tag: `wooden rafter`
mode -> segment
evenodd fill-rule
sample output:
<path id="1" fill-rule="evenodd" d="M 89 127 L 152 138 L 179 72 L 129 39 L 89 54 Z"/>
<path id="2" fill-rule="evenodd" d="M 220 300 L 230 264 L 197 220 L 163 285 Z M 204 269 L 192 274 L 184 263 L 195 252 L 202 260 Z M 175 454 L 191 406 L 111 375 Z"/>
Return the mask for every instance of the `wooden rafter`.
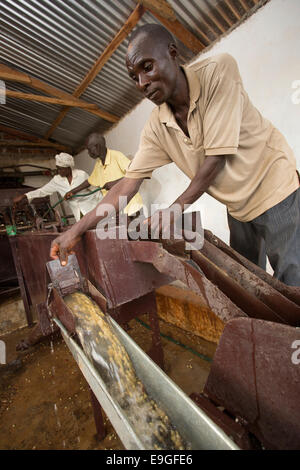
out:
<path id="1" fill-rule="evenodd" d="M 45 143 L 44 141 L 38 142 L 30 142 L 28 141 L 24 142 L 12 140 L 0 140 L 0 147 L 21 147 L 19 148 L 25 147 L 29 147 L 36 148 L 34 147 L 43 148 L 54 148 L 58 150 L 66 150 L 66 146 L 65 146 L 47 141 Z"/>
<path id="2" fill-rule="evenodd" d="M 35 157 L 36 156 L 46 156 L 47 158 L 54 157 L 57 153 L 57 149 L 49 148 L 21 148 L 22 157 L 30 158 L 31 156 Z M 2 147 L 4 148 L 0 148 L 0 163 L 2 158 L 12 157 L 17 156 L 15 157 L 20 157 L 20 151 L 14 147 L 10 147 L 8 148 Z"/>
<path id="3" fill-rule="evenodd" d="M 168 20 L 154 11 L 150 10 L 153 16 L 154 16 L 175 36 L 187 47 L 196 54 L 198 53 L 206 47 L 203 43 L 185 28 L 178 20 L 172 21 Z"/>
<path id="4" fill-rule="evenodd" d="M 0 89 L 0 95 L 26 100 L 47 103 L 55 104 L 63 106 L 77 107 L 85 109 L 97 109 L 97 105 L 95 104 L 75 101 L 70 99 L 62 98 L 57 98 L 39 95 L 20 92 L 16 91 L 8 90 L 9 89 L 4 90 Z"/>
<path id="5" fill-rule="evenodd" d="M 16 137 L 23 140 L 28 140 L 34 142 L 36 142 L 41 140 L 43 140 L 38 137 L 16 129 L 8 127 L 9 126 L 0 125 L 0 132 L 2 132 Z"/>
<path id="6" fill-rule="evenodd" d="M 127 20 L 126 22 L 103 52 L 99 57 L 90 70 L 76 89 L 72 95 L 77 98 L 81 96 L 81 95 L 92 82 L 96 77 L 107 61 L 111 56 L 136 25 L 139 20 L 142 16 L 144 14 L 145 10 L 143 6 L 139 4 L 134 10 Z M 70 109 L 68 108 L 63 109 L 52 125 L 45 136 L 45 138 L 49 138 Z"/>
<path id="7" fill-rule="evenodd" d="M 198 53 L 206 47 L 200 40 L 183 26 L 176 18 L 175 12 L 169 3 L 165 0 L 134 0 L 137 2 L 143 4 L 146 9 L 154 16 L 175 36 L 187 47 L 196 54 Z M 210 42 L 209 38 L 201 30 L 201 34 L 208 42 Z"/>
<path id="8" fill-rule="evenodd" d="M 48 146 L 48 148 L 53 148 L 58 150 L 62 150 L 69 151 L 72 149 L 68 146 L 64 145 L 54 142 L 50 142 L 46 140 L 25 132 L 20 131 L 3 125 L 0 125 L 0 132 L 7 134 L 10 136 L 12 136 L 21 140 L 29 141 L 29 142 L 37 144 L 43 147 Z M 19 142 L 15 141 L 18 146 L 22 147 L 24 143 L 25 142 Z M 3 138 L 0 142 L 4 142 Z"/>
<path id="9" fill-rule="evenodd" d="M 76 98 L 72 95 L 63 91 L 29 75 L 2 64 L 0 64 L 0 79 L 8 81 L 13 81 L 27 84 L 27 85 L 36 90 L 41 91 L 57 98 L 71 100 L 80 104 L 84 103 L 90 105 L 90 103 L 88 103 L 83 100 Z M 106 112 L 101 110 L 96 104 L 96 109 L 91 109 L 87 108 L 86 111 L 110 122 L 116 123 L 119 119 L 118 117 Z"/>
<path id="10" fill-rule="evenodd" d="M 176 16 L 174 11 L 170 4 L 167 3 L 167 1 L 157 0 L 135 0 L 136 2 L 141 4 L 147 9 L 157 13 L 158 14 L 162 17 L 170 21 L 176 21 Z"/>

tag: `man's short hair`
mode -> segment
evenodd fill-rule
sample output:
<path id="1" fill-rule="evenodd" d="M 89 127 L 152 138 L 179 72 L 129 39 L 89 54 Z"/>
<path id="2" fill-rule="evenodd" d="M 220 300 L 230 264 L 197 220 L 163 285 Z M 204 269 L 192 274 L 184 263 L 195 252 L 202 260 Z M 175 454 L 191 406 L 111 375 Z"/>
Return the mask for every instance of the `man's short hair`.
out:
<path id="1" fill-rule="evenodd" d="M 159 40 L 160 43 L 165 43 L 167 47 L 171 43 L 176 45 L 176 41 L 172 35 L 167 29 L 162 26 L 158 24 L 152 23 L 154 24 L 146 24 L 138 27 L 134 29 L 134 30 L 129 37 L 128 42 L 128 47 L 135 39 L 141 35 L 149 36 L 151 35 L 154 40 Z"/>
<path id="2" fill-rule="evenodd" d="M 99 132 L 94 132 L 90 134 L 89 134 L 86 140 L 87 143 L 91 137 L 92 138 L 96 139 L 97 142 L 100 142 L 100 140 L 103 145 L 106 145 L 106 141 L 104 136 Z"/>

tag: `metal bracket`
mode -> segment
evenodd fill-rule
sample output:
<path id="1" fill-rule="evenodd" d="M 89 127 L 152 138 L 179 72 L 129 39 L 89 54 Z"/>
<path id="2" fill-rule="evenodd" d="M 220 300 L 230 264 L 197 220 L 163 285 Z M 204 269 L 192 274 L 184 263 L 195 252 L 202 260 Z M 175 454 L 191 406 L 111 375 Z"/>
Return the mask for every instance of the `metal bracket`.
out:
<path id="1" fill-rule="evenodd" d="M 69 256 L 67 266 L 62 266 L 59 260 L 54 260 L 47 263 L 46 264 L 52 285 L 58 291 L 59 295 L 64 296 L 68 294 L 72 293 L 77 290 L 84 290 L 85 285 L 84 278 L 82 277 L 77 258 L 75 254 Z"/>

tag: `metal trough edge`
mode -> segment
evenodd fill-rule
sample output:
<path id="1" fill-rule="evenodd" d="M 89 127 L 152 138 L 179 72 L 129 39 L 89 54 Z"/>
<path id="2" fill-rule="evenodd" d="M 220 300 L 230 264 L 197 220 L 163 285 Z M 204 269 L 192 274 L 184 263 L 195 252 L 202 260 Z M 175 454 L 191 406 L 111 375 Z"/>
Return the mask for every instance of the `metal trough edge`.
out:
<path id="1" fill-rule="evenodd" d="M 145 353 L 110 316 L 115 331 L 130 357 L 139 378 L 143 383 L 148 393 L 167 414 L 174 425 L 185 439 L 190 443 L 193 450 L 239 450 L 238 446 L 192 401 Z M 64 339 L 80 369 L 126 449 L 131 450 L 146 450 L 135 432 L 123 411 L 110 395 L 105 384 L 92 364 L 78 345 L 71 337 L 60 321 L 55 318 L 54 320 L 61 330 Z"/>

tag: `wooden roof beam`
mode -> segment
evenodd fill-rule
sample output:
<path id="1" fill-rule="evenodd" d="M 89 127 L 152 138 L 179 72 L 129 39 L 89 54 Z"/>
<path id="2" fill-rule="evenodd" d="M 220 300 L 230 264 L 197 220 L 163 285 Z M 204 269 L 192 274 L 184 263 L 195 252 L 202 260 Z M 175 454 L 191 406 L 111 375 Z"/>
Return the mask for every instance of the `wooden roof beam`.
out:
<path id="1" fill-rule="evenodd" d="M 109 45 L 105 49 L 96 61 L 90 70 L 76 89 L 72 95 L 77 98 L 83 93 L 96 77 L 105 64 L 114 52 L 133 29 L 141 18 L 145 11 L 144 7 L 142 5 L 138 4 L 123 26 L 115 36 Z M 70 108 L 64 108 L 54 122 L 51 127 L 46 134 L 44 138 L 49 138 L 68 112 Z"/>
<path id="2" fill-rule="evenodd" d="M 22 142 L 13 140 L 0 140 L 0 147 L 18 147 L 20 148 L 25 147 L 29 147 L 36 148 L 34 147 L 45 148 L 54 148 L 58 150 L 66 150 L 67 148 L 66 146 L 59 144 L 51 142 L 44 141 L 38 142 L 28 142 L 30 141 Z"/>
<path id="3" fill-rule="evenodd" d="M 0 124 L 0 132 L 2 132 L 16 137 L 22 140 L 28 140 L 34 142 L 44 140 L 40 138 L 31 134 L 26 133 L 10 127 L 6 126 Z"/>
<path id="4" fill-rule="evenodd" d="M 129 17 L 123 26 L 115 36 L 109 45 L 105 49 L 94 64 L 88 73 L 84 78 L 73 94 L 75 97 L 79 97 L 87 88 L 91 84 L 105 64 L 115 51 L 136 25 L 140 19 L 143 15 L 145 11 L 144 7 L 142 5 L 138 5 L 133 12 Z"/>
<path id="5" fill-rule="evenodd" d="M 90 103 L 88 103 L 83 100 L 76 98 L 72 95 L 54 87 L 40 80 L 30 76 L 26 73 L 20 72 L 7 66 L 3 64 L 0 64 L 0 78 L 9 81 L 14 81 L 26 84 L 31 87 L 39 91 L 41 91 L 57 98 L 71 100 L 80 104 L 84 103 L 90 106 Z M 113 123 L 117 122 L 119 118 L 107 112 L 103 111 L 96 105 L 96 109 L 92 109 L 86 108 L 86 111 L 108 121 Z"/>
<path id="6" fill-rule="evenodd" d="M 56 104 L 62 106 L 78 107 L 85 109 L 97 109 L 97 105 L 95 104 L 75 101 L 70 99 L 62 98 L 57 98 L 39 95 L 20 92 L 16 91 L 8 90 L 9 89 L 4 90 L 0 89 L 0 95 L 26 100 L 40 102 L 45 103 Z"/>
<path id="7" fill-rule="evenodd" d="M 174 12 L 171 6 L 167 2 L 166 0 L 157 0 L 154 2 L 141 0 L 144 5 L 147 6 L 147 10 L 155 17 L 175 36 L 189 49 L 196 54 L 198 53 L 206 47 L 199 39 L 188 30 L 177 20 Z M 173 19 L 171 19 L 163 12 L 171 8 L 173 12 Z M 160 11 L 158 7 L 158 6 L 160 6 Z M 152 3 L 155 4 L 153 7 Z M 204 36 L 206 35 L 201 32 Z"/>
<path id="8" fill-rule="evenodd" d="M 0 163 L 4 158 L 19 157 L 21 156 L 26 158 L 26 159 L 37 156 L 43 157 L 44 156 L 48 158 L 53 157 L 57 154 L 57 150 L 52 148 L 25 148 L 17 149 L 13 147 L 6 148 L 2 147 L 4 148 L 0 148 Z M 22 165 L 26 166 L 26 163 L 22 164 Z M 1 171 L 1 166 L 0 169 Z"/>
<path id="9" fill-rule="evenodd" d="M 50 147 L 55 147 L 55 148 L 60 150 L 71 151 L 71 147 L 61 144 L 57 142 L 50 142 L 46 140 L 28 133 L 11 128 L 0 124 L 0 132 L 10 135 L 22 140 L 27 140 L 34 143 L 38 143 L 47 144 L 49 148 Z M 3 138 L 2 141 L 3 143 Z"/>
<path id="10" fill-rule="evenodd" d="M 162 17 L 156 13 L 151 11 L 152 15 L 154 16 L 175 36 L 189 49 L 194 53 L 197 54 L 206 47 L 202 42 L 191 33 L 178 21 L 172 22 Z"/>
<path id="11" fill-rule="evenodd" d="M 167 20 L 172 21 L 176 21 L 176 16 L 174 11 L 172 7 L 167 1 L 157 0 L 135 0 L 136 2 L 137 3 L 142 4 L 146 9 L 150 11 L 155 12 Z"/>

